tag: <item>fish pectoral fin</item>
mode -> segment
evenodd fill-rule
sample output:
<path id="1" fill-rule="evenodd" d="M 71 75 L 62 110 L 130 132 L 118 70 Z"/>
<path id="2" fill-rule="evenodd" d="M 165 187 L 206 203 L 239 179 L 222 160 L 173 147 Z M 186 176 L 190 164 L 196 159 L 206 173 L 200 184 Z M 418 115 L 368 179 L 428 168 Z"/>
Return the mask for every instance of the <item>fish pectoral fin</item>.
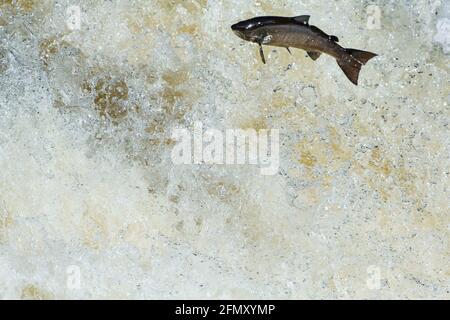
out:
<path id="1" fill-rule="evenodd" d="M 286 48 L 289 53 L 289 54 L 293 55 L 292 54 L 289 47 L 286 47 Z"/>
<path id="2" fill-rule="evenodd" d="M 296 22 L 304 25 L 308 25 L 309 23 L 310 16 L 308 15 L 303 15 L 302 16 L 298 16 L 291 18 Z"/>
<path id="3" fill-rule="evenodd" d="M 316 60 L 321 56 L 321 52 L 313 51 L 309 51 L 307 52 L 310 58 L 315 61 Z"/>
<path id="4" fill-rule="evenodd" d="M 259 50 L 261 58 L 263 63 L 266 64 L 266 62 L 263 49 L 262 45 L 260 43 L 259 48 Z"/>

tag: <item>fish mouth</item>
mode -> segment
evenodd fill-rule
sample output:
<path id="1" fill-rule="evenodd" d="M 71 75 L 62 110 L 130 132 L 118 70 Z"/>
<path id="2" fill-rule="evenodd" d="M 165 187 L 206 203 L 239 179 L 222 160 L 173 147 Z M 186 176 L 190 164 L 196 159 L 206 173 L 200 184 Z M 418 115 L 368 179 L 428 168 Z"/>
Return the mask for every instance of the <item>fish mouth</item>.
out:
<path id="1" fill-rule="evenodd" d="M 241 31 L 237 30 L 233 30 L 233 31 L 237 36 L 242 37 L 243 35 L 243 33 Z"/>
<path id="2" fill-rule="evenodd" d="M 240 38 L 244 40 L 248 39 L 247 38 L 245 31 L 246 30 L 242 25 L 238 24 L 235 24 L 231 26 L 232 31 Z"/>
<path id="3" fill-rule="evenodd" d="M 232 31 L 236 34 L 235 35 L 239 37 L 240 39 L 245 40 L 247 41 L 248 39 L 248 37 L 243 33 L 239 31 L 235 30 Z"/>
<path id="4" fill-rule="evenodd" d="M 233 24 L 231 27 L 232 30 L 235 31 L 242 30 L 245 28 L 241 28 L 243 27 L 238 24 L 240 23 L 235 23 L 237 24 Z"/>
<path id="5" fill-rule="evenodd" d="M 241 22 L 242 23 L 237 23 L 232 25 L 231 28 L 234 32 L 239 32 L 243 34 L 247 30 L 247 26 Z"/>

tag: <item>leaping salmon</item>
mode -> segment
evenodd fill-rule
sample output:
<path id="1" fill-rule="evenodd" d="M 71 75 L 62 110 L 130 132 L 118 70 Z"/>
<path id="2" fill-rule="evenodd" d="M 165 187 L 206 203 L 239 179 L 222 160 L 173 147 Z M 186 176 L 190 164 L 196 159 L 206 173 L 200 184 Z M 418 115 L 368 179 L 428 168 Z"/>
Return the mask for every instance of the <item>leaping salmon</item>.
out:
<path id="1" fill-rule="evenodd" d="M 310 15 L 303 15 L 295 17 L 286 17 L 268 16 L 258 17 L 239 22 L 231 27 L 235 34 L 244 40 L 259 44 L 260 53 L 263 63 L 266 63 L 263 49 L 263 45 L 267 45 L 287 48 L 290 53 L 290 48 L 296 48 L 305 50 L 314 61 L 318 59 L 322 53 L 328 54 L 336 59 L 338 64 L 351 82 L 358 86 L 358 80 L 361 67 L 371 59 L 378 55 L 374 53 L 355 49 L 344 48 L 338 44 L 339 40 L 338 37 L 327 34 L 318 28 L 309 24 Z"/>

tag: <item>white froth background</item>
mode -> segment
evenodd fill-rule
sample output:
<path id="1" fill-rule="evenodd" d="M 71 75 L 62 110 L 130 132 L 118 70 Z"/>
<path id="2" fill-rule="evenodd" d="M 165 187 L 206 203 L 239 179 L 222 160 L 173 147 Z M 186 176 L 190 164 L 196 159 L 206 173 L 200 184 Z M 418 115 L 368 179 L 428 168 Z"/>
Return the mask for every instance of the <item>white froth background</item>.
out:
<path id="1" fill-rule="evenodd" d="M 450 3 L 436 0 L 370 1 L 349 0 L 329 1 L 237 1 L 233 0 L 71 1 L 0 0 L 0 298 L 48 299 L 65 298 L 450 298 L 450 213 L 449 55 Z M 276 128 L 281 130 L 281 165 L 276 176 L 263 176 L 252 166 L 174 166 L 169 158 L 174 143 L 170 138 L 172 128 L 189 127 L 197 120 L 212 128 Z M 333 59 L 324 55 L 315 63 L 298 49 L 291 56 L 283 49 L 265 48 L 268 64 L 261 64 L 256 46 L 239 40 L 230 30 L 231 23 L 258 15 L 294 15 L 311 14 L 311 24 L 339 37 L 343 46 L 377 52 L 379 56 L 362 69 L 359 87 L 351 85 Z M 81 29 L 68 29 L 66 9 L 73 4 L 81 8 Z M 381 29 L 367 29 L 367 7 L 376 4 L 381 10 Z M 73 267 L 80 269 L 80 288 L 68 285 Z"/>

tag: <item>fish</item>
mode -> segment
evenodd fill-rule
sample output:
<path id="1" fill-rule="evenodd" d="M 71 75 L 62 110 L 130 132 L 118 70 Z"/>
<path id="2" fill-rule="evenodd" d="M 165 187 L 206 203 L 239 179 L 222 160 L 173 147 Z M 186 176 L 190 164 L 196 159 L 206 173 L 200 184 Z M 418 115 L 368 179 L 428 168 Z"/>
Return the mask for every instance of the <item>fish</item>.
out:
<path id="1" fill-rule="evenodd" d="M 309 24 L 310 17 L 308 14 L 294 17 L 266 16 L 257 17 L 236 23 L 231 26 L 232 31 L 243 40 L 255 43 L 259 45 L 259 52 L 263 63 L 266 63 L 263 49 L 263 45 L 281 47 L 286 48 L 290 54 L 291 52 L 290 48 L 304 49 L 310 58 L 315 61 L 324 53 L 335 58 L 339 66 L 348 78 L 353 84 L 358 85 L 359 76 L 362 66 L 378 55 L 371 52 L 361 50 L 342 47 L 339 43 L 339 38 L 333 35 L 329 35 L 317 27 Z"/>

